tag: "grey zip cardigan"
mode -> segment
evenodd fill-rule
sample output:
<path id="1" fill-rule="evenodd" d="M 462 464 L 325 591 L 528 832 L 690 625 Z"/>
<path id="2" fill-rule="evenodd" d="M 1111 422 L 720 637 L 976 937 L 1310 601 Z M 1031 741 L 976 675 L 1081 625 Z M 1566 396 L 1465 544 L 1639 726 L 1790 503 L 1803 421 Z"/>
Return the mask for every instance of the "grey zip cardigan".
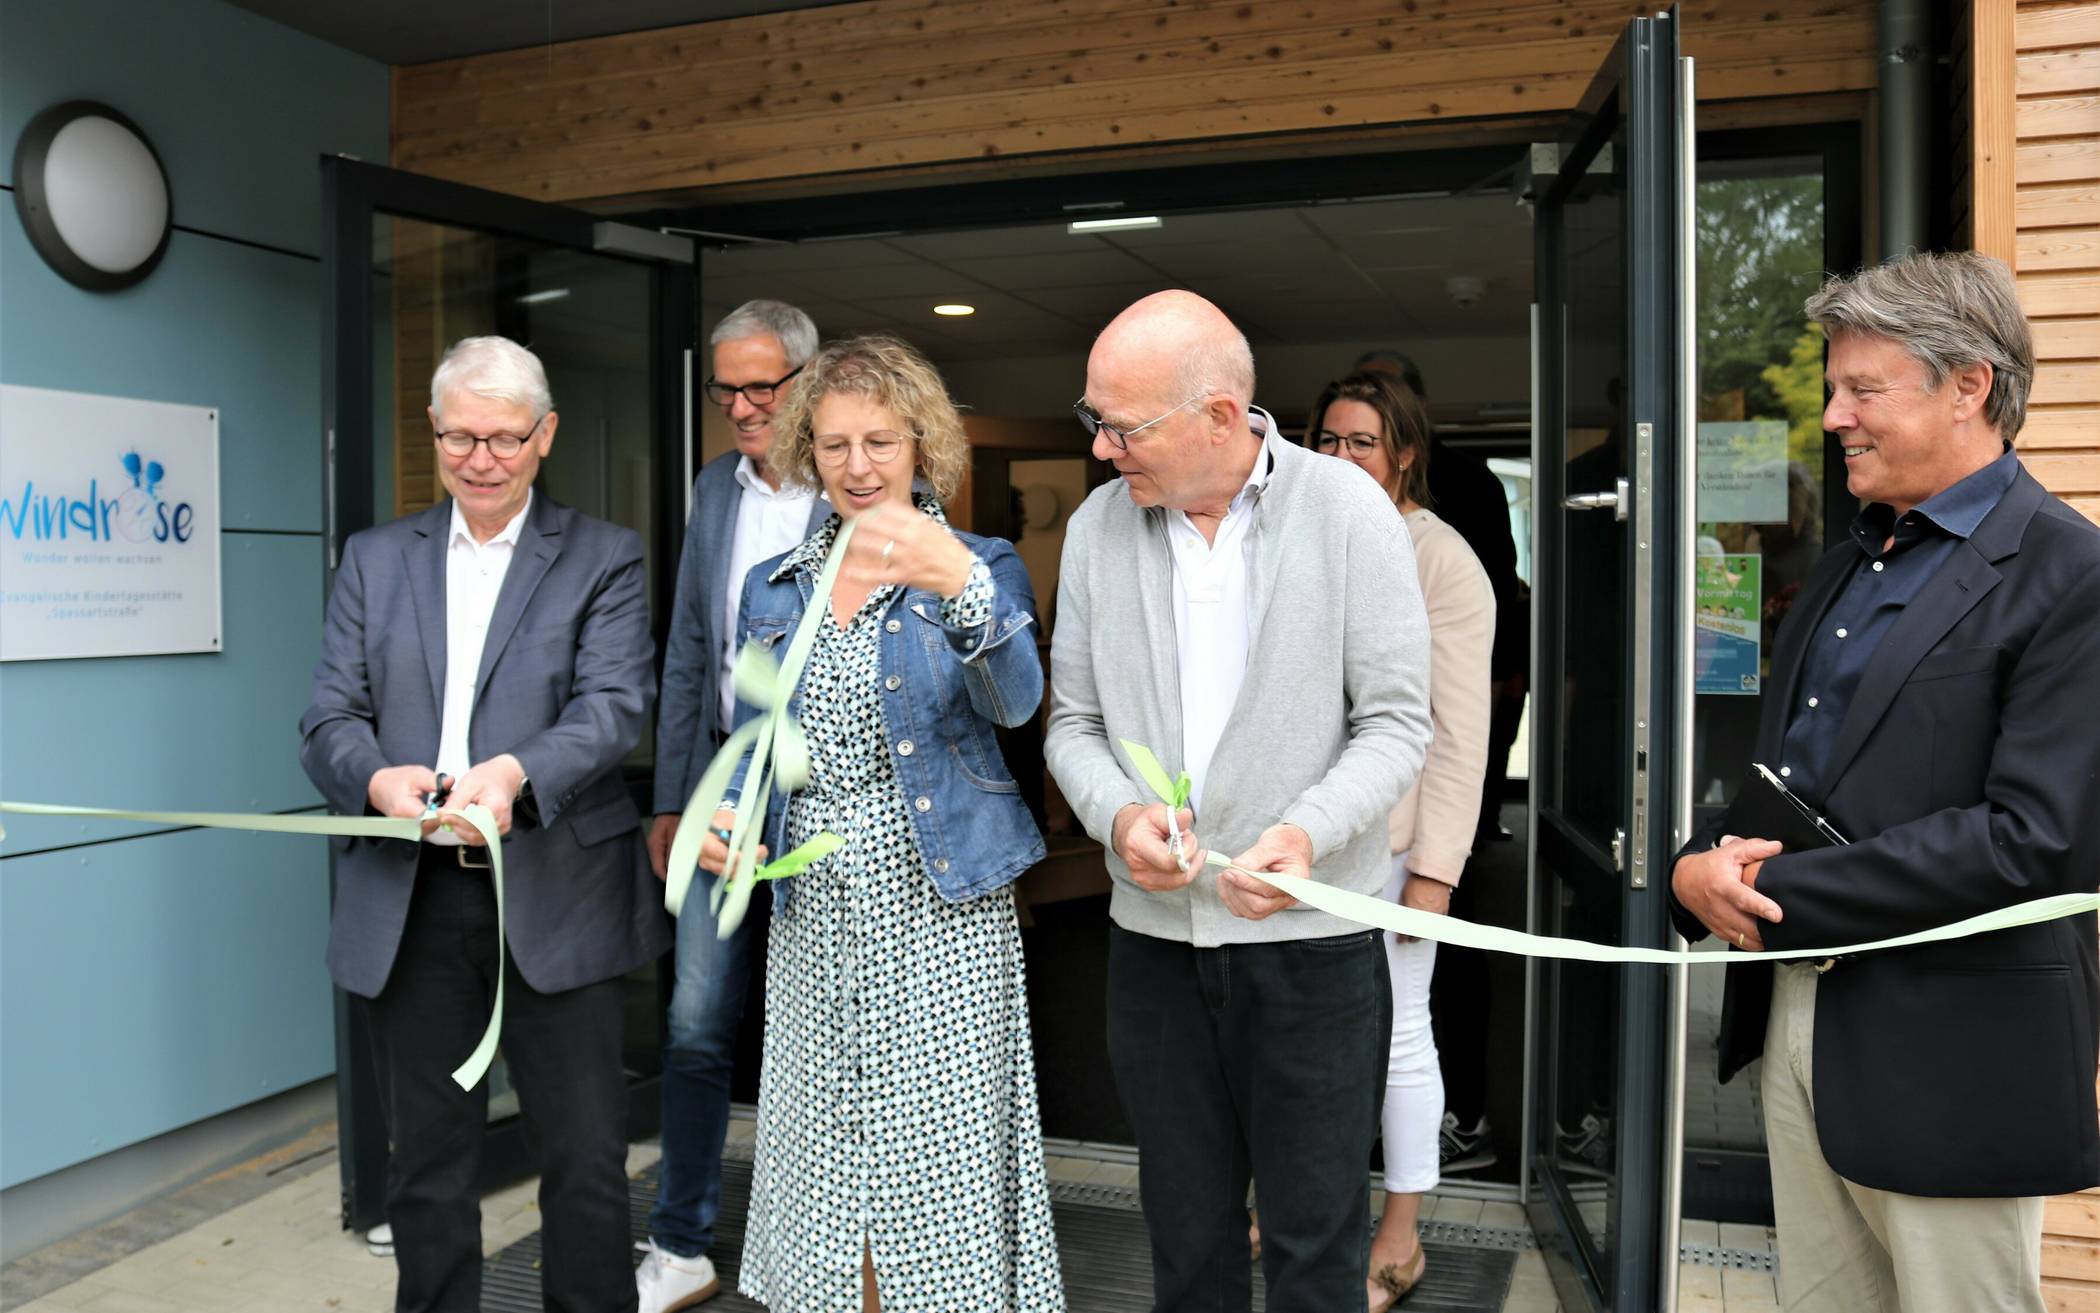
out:
<path id="1" fill-rule="evenodd" d="M 1296 823 L 1312 838 L 1316 880 L 1376 896 L 1388 880 L 1387 815 L 1418 775 L 1433 730 L 1428 707 L 1430 643 L 1409 533 L 1400 514 L 1376 483 L 1351 462 L 1316 455 L 1271 433 L 1265 439 L 1272 466 L 1256 492 L 1247 539 L 1250 641 L 1244 682 L 1212 761 L 1194 831 L 1203 846 L 1232 856 L 1247 849 L 1273 823 Z M 1069 522 L 1063 553 L 1051 661 L 1051 708 L 1046 738 L 1046 763 L 1088 833 L 1107 846 L 1116 813 L 1128 803 L 1156 801 L 1117 744 L 1124 737 L 1151 746 L 1171 776 L 1183 766 L 1181 694 L 1166 510 L 1138 507 L 1120 479 L 1096 489 Z M 1139 888 L 1111 850 L 1112 918 L 1127 931 L 1203 946 L 1337 936 L 1363 927 L 1300 905 L 1255 922 L 1226 911 L 1208 869 L 1183 889 L 1159 895 Z"/>

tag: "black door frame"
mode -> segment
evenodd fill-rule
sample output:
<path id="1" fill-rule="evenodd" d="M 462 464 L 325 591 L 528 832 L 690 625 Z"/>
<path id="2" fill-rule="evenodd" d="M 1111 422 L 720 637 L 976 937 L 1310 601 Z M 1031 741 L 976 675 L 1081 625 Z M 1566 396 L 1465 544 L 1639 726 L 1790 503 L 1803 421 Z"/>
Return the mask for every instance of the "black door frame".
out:
<path id="1" fill-rule="evenodd" d="M 1686 331 L 1689 326 L 1687 115 L 1674 14 L 1631 20 L 1587 92 L 1537 203 L 1535 267 L 1535 629 L 1534 732 L 1534 915 L 1543 928 L 1560 886 L 1546 868 L 1580 870 L 1617 887 L 1620 944 L 1661 948 L 1670 942 L 1666 899 L 1681 751 L 1675 686 L 1686 681 L 1688 613 L 1676 618 L 1685 566 L 1675 546 L 1686 531 L 1679 478 L 1689 459 Z M 1628 732 L 1622 761 L 1590 764 L 1626 780 L 1620 840 L 1610 852 L 1557 814 L 1549 799 L 1562 772 L 1554 732 L 1565 702 L 1559 663 L 1567 629 L 1562 612 L 1577 563 L 1561 559 L 1568 515 L 1609 513 L 1568 510 L 1561 447 L 1569 419 L 1562 205 L 1620 131 L 1623 170 L 1624 401 L 1619 414 L 1626 472 L 1620 515 L 1628 637 L 1620 678 Z M 1527 1206 L 1564 1304 L 1642 1313 L 1672 1304 L 1675 1284 L 1662 1270 L 1675 1267 L 1675 1163 L 1665 1155 L 1674 1128 L 1673 979 L 1664 967 L 1618 967 L 1617 1064 L 1609 1255 L 1590 1236 L 1555 1156 L 1552 1064 L 1560 973 L 1549 962 L 1534 969 L 1534 1032 L 1527 1103 L 1529 1175 Z"/>
<path id="2" fill-rule="evenodd" d="M 684 533 L 688 500 L 691 353 L 695 329 L 697 284 L 690 264 L 599 248 L 598 235 L 605 216 L 495 193 L 338 156 L 321 159 L 326 297 L 323 328 L 324 592 L 330 586 L 344 539 L 382 518 L 374 497 L 375 447 L 372 269 L 374 215 L 385 214 L 480 231 L 638 263 L 650 269 L 652 454 L 659 471 L 652 510 L 660 563 L 651 599 L 659 666 L 675 588 L 675 567 Z M 338 1124 L 344 1226 L 364 1231 L 382 1220 L 387 1141 L 363 1003 L 339 989 L 335 991 Z M 521 1121 L 514 1116 L 491 1122 L 482 1157 L 482 1184 L 488 1189 L 523 1178 L 533 1171 Z M 628 1139 L 654 1135 L 660 1119 L 660 1077 L 651 1074 L 628 1083 Z M 647 774 L 626 780 L 645 815 L 652 809 Z M 666 999 L 670 973 L 662 973 Z"/>

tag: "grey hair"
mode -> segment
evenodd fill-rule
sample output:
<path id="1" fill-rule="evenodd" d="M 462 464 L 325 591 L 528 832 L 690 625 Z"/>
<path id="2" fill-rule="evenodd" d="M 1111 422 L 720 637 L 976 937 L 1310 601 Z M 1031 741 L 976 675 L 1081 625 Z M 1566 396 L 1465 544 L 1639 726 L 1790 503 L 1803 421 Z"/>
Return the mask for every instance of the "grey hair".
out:
<path id="1" fill-rule="evenodd" d="M 448 349 L 431 377 L 431 410 L 441 416 L 444 397 L 453 392 L 463 390 L 482 397 L 530 406 L 537 421 L 555 408 L 543 366 L 536 354 L 504 336 L 477 336 L 460 339 Z"/>
<path id="2" fill-rule="evenodd" d="M 777 300 L 753 299 L 738 307 L 718 323 L 709 335 L 709 347 L 759 336 L 771 336 L 782 346 L 789 369 L 801 369 L 816 353 L 819 346 L 819 332 L 811 317 L 798 308 Z"/>
<path id="3" fill-rule="evenodd" d="M 1252 404 L 1255 392 L 1256 375 L 1252 351 L 1245 335 L 1234 326 L 1228 338 L 1220 335 L 1193 343 L 1179 363 L 1176 373 L 1179 397 L 1186 398 L 1223 394 L 1235 398 L 1243 408 Z"/>
<path id="4" fill-rule="evenodd" d="M 1907 254 L 1847 278 L 1832 278 L 1805 302 L 1804 314 L 1831 335 L 1854 333 L 1883 338 L 1897 345 L 1924 367 L 1928 386 L 1937 389 L 1952 372 L 1980 363 L 1991 365 L 1994 374 L 1982 414 L 2004 440 L 2011 441 L 2023 425 L 2036 365 L 2030 326 L 2020 306 L 2012 273 L 2004 262 L 1976 251 Z"/>

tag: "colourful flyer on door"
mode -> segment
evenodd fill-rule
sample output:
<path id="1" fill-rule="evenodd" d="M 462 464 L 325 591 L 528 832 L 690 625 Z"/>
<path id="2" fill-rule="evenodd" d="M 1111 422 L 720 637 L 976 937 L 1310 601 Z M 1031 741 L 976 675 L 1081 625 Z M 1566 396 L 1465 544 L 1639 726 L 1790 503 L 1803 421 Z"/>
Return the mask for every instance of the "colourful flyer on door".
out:
<path id="1" fill-rule="evenodd" d="M 1755 553 L 1702 555 L 1695 558 L 1695 693 L 1702 694 L 1755 695 L 1760 692 L 1761 618 L 1761 556 Z"/>

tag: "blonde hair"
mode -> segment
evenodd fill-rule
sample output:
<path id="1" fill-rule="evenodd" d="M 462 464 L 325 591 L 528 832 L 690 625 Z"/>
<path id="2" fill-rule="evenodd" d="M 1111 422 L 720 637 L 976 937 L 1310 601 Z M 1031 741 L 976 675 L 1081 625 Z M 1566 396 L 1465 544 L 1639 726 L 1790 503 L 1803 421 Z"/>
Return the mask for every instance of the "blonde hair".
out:
<path id="1" fill-rule="evenodd" d="M 892 412 L 914 441 L 917 467 L 944 503 L 956 495 L 968 466 L 969 450 L 960 416 L 937 370 L 918 350 L 900 339 L 885 335 L 863 335 L 826 344 L 804 365 L 774 416 L 775 442 L 769 463 L 786 478 L 821 488 L 813 450 L 813 413 L 818 403 L 827 396 L 845 394 L 866 398 Z"/>

